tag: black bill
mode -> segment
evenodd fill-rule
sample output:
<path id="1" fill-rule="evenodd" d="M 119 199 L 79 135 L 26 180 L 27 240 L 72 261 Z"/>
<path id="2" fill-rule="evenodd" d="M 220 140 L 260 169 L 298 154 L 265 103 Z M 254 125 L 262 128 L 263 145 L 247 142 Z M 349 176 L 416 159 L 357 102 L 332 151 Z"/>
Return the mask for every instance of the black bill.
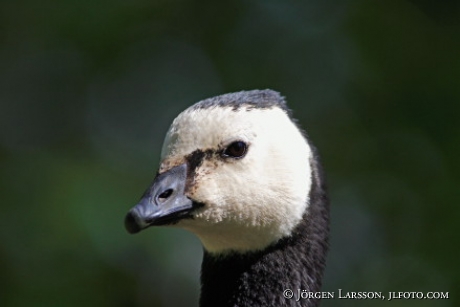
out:
<path id="1" fill-rule="evenodd" d="M 194 202 L 184 195 L 187 176 L 187 164 L 181 164 L 157 176 L 152 184 L 144 194 L 139 203 L 130 210 L 125 218 L 125 227 L 129 233 L 133 234 L 150 226 L 157 226 L 177 223 L 180 219 L 192 217 L 191 212 L 198 207 L 202 207 L 202 204 Z"/>

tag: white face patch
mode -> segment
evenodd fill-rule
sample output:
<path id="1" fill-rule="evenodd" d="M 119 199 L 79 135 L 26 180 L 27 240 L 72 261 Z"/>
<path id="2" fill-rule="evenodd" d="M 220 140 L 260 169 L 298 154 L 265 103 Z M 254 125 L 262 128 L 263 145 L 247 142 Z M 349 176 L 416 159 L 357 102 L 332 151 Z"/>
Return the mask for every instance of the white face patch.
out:
<path id="1" fill-rule="evenodd" d="M 168 132 L 163 146 L 160 173 L 184 161 L 186 156 L 197 150 L 221 150 L 234 141 L 244 141 L 248 146 L 245 156 L 239 159 L 222 157 L 214 155 L 205 158 L 195 171 L 195 179 L 186 193 L 189 198 L 206 205 L 194 212 L 194 219 L 183 219 L 176 225 L 195 233 L 201 240 L 206 250 L 212 253 L 223 253 L 229 251 L 243 252 L 262 249 L 288 235 L 301 220 L 308 205 L 308 199 L 311 183 L 311 172 L 309 162 L 311 151 L 304 137 L 285 112 L 278 107 L 264 108 L 250 108 L 243 106 L 236 110 L 231 107 L 216 106 L 203 109 L 190 108 L 181 113 L 174 121 Z"/>

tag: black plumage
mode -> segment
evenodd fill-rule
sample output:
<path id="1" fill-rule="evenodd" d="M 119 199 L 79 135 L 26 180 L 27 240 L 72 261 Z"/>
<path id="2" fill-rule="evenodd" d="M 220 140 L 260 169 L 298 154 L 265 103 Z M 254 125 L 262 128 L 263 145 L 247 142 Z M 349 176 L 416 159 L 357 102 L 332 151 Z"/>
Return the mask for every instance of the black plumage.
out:
<path id="1" fill-rule="evenodd" d="M 230 107 L 235 111 L 240 110 L 243 106 L 248 112 L 252 109 L 269 109 L 273 107 L 277 107 L 285 111 L 291 117 L 291 110 L 289 109 L 285 100 L 278 92 L 268 89 L 264 90 L 260 90 L 242 91 L 233 93 L 229 93 L 217 96 L 202 100 L 192 106 L 192 110 L 213 108 L 214 107 Z"/>
<path id="2" fill-rule="evenodd" d="M 321 166 L 317 155 L 312 145 L 310 145 L 314 151 L 314 155 L 310 162 L 312 170 L 312 184 L 309 197 L 309 206 L 304 214 L 302 222 L 296 227 L 290 236 L 282 239 L 276 243 L 261 251 L 243 254 L 233 253 L 222 256 L 215 256 L 205 251 L 202 264 L 201 279 L 202 286 L 201 290 L 200 307 L 218 306 L 222 307 L 295 306 L 313 307 L 319 305 L 319 299 L 301 299 L 297 302 L 295 297 L 288 299 L 282 296 L 285 289 L 290 289 L 297 293 L 298 289 L 314 292 L 320 291 L 328 246 L 329 222 L 329 204 Z"/>

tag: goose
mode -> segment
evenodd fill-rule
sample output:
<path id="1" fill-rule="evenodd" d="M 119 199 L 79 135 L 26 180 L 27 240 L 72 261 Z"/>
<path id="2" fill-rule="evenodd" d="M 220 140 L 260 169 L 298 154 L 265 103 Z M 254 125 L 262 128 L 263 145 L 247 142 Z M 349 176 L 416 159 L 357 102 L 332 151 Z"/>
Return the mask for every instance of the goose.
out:
<path id="1" fill-rule="evenodd" d="M 199 307 L 251 306 L 318 306 L 321 298 L 316 294 L 320 291 L 328 246 L 329 222 L 329 204 L 321 166 L 317 151 L 307 136 L 299 127 L 284 99 L 278 92 L 269 89 L 236 92 L 222 95 L 200 101 L 185 110 L 175 118 L 166 135 L 161 152 L 161 159 L 158 171 L 152 185 L 148 188 L 137 205 L 132 208 L 125 217 L 125 227 L 129 233 L 136 233 L 151 226 L 170 226 L 183 228 L 193 233 L 200 239 L 204 250 L 201 269 L 201 291 Z"/>

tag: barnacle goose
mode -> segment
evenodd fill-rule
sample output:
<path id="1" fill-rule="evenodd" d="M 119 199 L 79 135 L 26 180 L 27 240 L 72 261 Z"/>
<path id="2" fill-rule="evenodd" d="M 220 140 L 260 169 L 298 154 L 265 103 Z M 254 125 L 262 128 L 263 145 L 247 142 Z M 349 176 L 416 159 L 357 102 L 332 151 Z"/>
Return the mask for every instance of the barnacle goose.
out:
<path id="1" fill-rule="evenodd" d="M 325 264 L 325 259 L 328 248 L 329 214 L 328 202 L 320 163 L 315 148 L 293 119 L 284 99 L 279 93 L 271 90 L 254 90 L 227 94 L 203 100 L 183 111 L 173 122 L 166 136 L 161 153 L 161 163 L 153 184 L 149 187 L 138 204 L 129 211 L 125 219 L 125 226 L 128 232 L 136 233 L 150 226 L 175 226 L 188 230 L 198 236 L 204 247 L 201 275 L 201 289 L 200 306 L 249 306 L 317 306 L 320 299 L 288 299 L 283 296 L 283 290 L 290 289 L 296 293 L 299 289 L 314 292 L 319 291 Z"/>

